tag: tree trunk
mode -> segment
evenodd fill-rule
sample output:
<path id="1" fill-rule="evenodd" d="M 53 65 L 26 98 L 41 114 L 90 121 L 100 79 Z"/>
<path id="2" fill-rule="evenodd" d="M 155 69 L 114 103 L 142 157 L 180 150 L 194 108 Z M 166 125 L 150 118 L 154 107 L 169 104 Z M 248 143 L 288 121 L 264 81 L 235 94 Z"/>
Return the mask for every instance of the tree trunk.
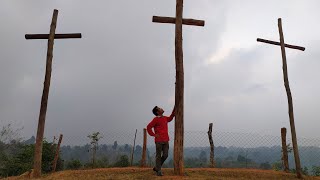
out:
<path id="1" fill-rule="evenodd" d="M 297 176 L 298 178 L 302 178 L 302 174 L 301 170 L 299 154 L 295 128 L 294 118 L 293 107 L 292 97 L 289 85 L 287 69 L 286 55 L 285 51 L 284 38 L 282 28 L 281 18 L 278 19 L 278 24 L 280 39 L 281 48 L 283 64 L 283 70 L 284 84 L 286 91 L 288 99 L 289 113 L 290 124 L 292 137 L 292 142 L 295 160 Z"/>
<path id="2" fill-rule="evenodd" d="M 214 146 L 212 136 L 212 129 L 213 123 L 210 123 L 209 126 L 208 136 L 210 145 L 210 165 L 213 169 L 215 167 L 214 156 Z"/>
<path id="3" fill-rule="evenodd" d="M 61 133 L 59 139 L 58 144 L 56 149 L 55 156 L 53 166 L 53 171 L 51 172 L 55 172 L 56 171 L 56 167 L 59 155 L 61 142 L 62 142 L 63 135 Z"/>
<path id="4" fill-rule="evenodd" d="M 175 31 L 176 29 L 175 40 L 175 49 L 176 71 L 176 76 L 175 99 L 176 108 L 175 123 L 175 128 L 174 151 L 174 174 L 179 175 L 183 175 L 184 173 L 183 147 L 184 135 L 184 117 L 183 119 L 184 111 L 184 79 L 183 60 L 182 37 L 182 24 L 183 4 L 183 0 L 176 0 L 176 25 Z"/>
<path id="5" fill-rule="evenodd" d="M 286 142 L 286 132 L 287 134 L 286 128 L 281 128 L 281 132 L 282 144 L 282 158 L 284 167 L 284 171 L 287 172 L 289 172 L 288 155 L 288 154 Z"/>
<path id="6" fill-rule="evenodd" d="M 141 163 L 141 167 L 146 167 L 146 151 L 147 139 L 147 135 L 146 128 L 144 128 L 143 131 L 143 149 Z"/>
<path id="7" fill-rule="evenodd" d="M 48 42 L 47 58 L 46 65 L 46 72 L 45 76 L 43 92 L 41 102 L 40 112 L 39 117 L 37 133 L 35 148 L 34 157 L 34 177 L 38 179 L 41 175 L 42 152 L 43 136 L 44 135 L 45 121 L 47 108 L 49 91 L 51 78 L 52 64 L 53 52 L 54 38 L 55 32 L 58 13 L 58 10 L 55 9 L 53 13 L 52 21 L 50 29 L 50 32 Z"/>

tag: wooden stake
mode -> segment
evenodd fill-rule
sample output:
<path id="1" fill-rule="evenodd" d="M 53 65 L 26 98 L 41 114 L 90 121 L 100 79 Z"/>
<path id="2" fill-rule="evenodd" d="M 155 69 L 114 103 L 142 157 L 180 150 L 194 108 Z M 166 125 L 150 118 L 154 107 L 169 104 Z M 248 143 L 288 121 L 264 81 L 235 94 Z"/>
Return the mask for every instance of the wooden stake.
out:
<path id="1" fill-rule="evenodd" d="M 286 142 L 286 132 L 287 134 L 286 128 L 281 128 L 281 132 L 282 144 L 282 158 L 284 167 L 284 171 L 287 172 L 289 172 L 288 154 Z"/>
<path id="2" fill-rule="evenodd" d="M 283 64 L 283 70 L 284 84 L 286 91 L 288 100 L 289 112 L 290 125 L 291 129 L 292 139 L 293 148 L 295 159 L 296 168 L 297 176 L 298 178 L 302 178 L 302 174 L 301 169 L 300 160 L 296 135 L 294 119 L 293 106 L 292 97 L 288 79 L 287 66 L 285 49 L 283 32 L 282 29 L 282 25 L 281 18 L 278 19 L 278 24 L 280 39 L 281 49 Z"/>
<path id="3" fill-rule="evenodd" d="M 214 146 L 212 136 L 212 129 L 213 123 L 210 123 L 209 126 L 208 136 L 210 145 L 210 165 L 213 169 L 215 167 L 214 156 Z"/>
<path id="4" fill-rule="evenodd" d="M 26 38 L 31 39 L 44 39 L 43 35 L 48 38 L 48 47 L 47 52 L 46 67 L 46 71 L 45 75 L 44 86 L 41 101 L 40 111 L 39 115 L 37 132 L 35 148 L 34 155 L 34 177 L 38 179 L 41 175 L 42 152 L 43 137 L 44 133 L 45 123 L 47 108 L 49 91 L 50 87 L 51 77 L 52 66 L 53 50 L 55 34 L 56 24 L 57 24 L 58 10 L 55 9 L 53 13 L 52 20 L 50 28 L 50 34 L 44 34 L 39 37 L 38 35 L 34 35 L 30 34 L 29 35 L 25 35 Z M 74 34 L 71 34 L 69 37 L 68 34 L 63 34 L 63 38 L 74 38 Z"/>
<path id="5" fill-rule="evenodd" d="M 147 144 L 147 135 L 146 128 L 144 128 L 143 131 L 143 148 L 141 162 L 141 167 L 146 167 L 146 152 L 147 146 L 146 148 Z"/>
<path id="6" fill-rule="evenodd" d="M 55 172 L 56 171 L 56 167 L 59 156 L 61 142 L 62 142 L 63 135 L 61 133 L 59 139 L 55 154 L 55 156 L 53 164 L 53 171 L 51 172 Z"/>
<path id="7" fill-rule="evenodd" d="M 132 149 L 131 160 L 130 164 L 132 167 L 134 154 L 135 146 L 135 142 L 136 140 L 137 128 L 135 132 L 134 143 Z"/>

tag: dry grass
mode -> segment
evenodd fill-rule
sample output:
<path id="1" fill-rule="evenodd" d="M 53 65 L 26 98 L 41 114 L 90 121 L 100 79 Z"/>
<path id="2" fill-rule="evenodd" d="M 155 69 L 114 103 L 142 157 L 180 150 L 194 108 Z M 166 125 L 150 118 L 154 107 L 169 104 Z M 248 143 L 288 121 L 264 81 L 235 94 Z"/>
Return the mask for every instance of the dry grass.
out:
<path id="1" fill-rule="evenodd" d="M 225 169 L 195 168 L 186 169 L 186 176 L 174 176 L 173 169 L 163 169 L 164 177 L 157 177 L 154 173 L 151 168 L 136 168 L 130 167 L 128 168 L 108 168 L 104 169 L 82 170 L 73 170 L 63 171 L 51 174 L 45 175 L 40 179 L 47 180 L 92 180 L 97 179 L 106 180 L 110 179 L 115 180 L 122 180 L 129 179 L 127 180 L 139 179 L 143 180 L 158 179 L 172 180 L 183 179 L 189 180 L 194 179 L 213 179 L 220 180 L 257 179 L 296 179 L 295 174 L 290 174 L 277 171 L 267 170 L 245 169 Z M 10 180 L 17 180 L 26 179 L 26 177 L 12 177 L 6 179 Z M 310 177 L 305 176 L 304 179 L 316 179 L 320 180 L 320 177 Z"/>

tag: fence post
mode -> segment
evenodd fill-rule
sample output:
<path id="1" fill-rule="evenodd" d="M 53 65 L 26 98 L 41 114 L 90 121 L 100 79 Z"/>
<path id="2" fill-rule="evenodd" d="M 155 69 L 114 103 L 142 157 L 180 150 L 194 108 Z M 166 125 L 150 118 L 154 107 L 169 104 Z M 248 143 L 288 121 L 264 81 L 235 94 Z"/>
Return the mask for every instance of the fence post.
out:
<path id="1" fill-rule="evenodd" d="M 210 123 L 209 126 L 208 136 L 210 145 L 210 167 L 214 168 L 215 167 L 214 156 L 214 146 L 212 136 L 212 129 L 213 123 Z"/>
<path id="2" fill-rule="evenodd" d="M 134 165 L 133 164 L 134 152 L 135 148 L 135 144 L 136 138 L 137 130 L 136 128 L 135 134 L 134 141 L 132 149 L 131 159 L 130 166 Z"/>
<path id="3" fill-rule="evenodd" d="M 61 142 L 62 142 L 63 134 L 60 134 L 59 140 L 58 143 L 55 154 L 55 156 L 53 164 L 53 171 L 51 172 L 55 172 L 56 171 L 56 167 L 59 155 Z"/>
<path id="4" fill-rule="evenodd" d="M 141 163 L 141 167 L 146 167 L 146 152 L 147 138 L 146 128 L 144 128 L 143 131 L 143 149 Z"/>
<path id="5" fill-rule="evenodd" d="M 286 128 L 281 128 L 281 132 L 282 144 L 282 161 L 284 166 L 284 170 L 285 172 L 289 172 L 288 156 L 286 141 L 286 132 L 287 134 Z"/>

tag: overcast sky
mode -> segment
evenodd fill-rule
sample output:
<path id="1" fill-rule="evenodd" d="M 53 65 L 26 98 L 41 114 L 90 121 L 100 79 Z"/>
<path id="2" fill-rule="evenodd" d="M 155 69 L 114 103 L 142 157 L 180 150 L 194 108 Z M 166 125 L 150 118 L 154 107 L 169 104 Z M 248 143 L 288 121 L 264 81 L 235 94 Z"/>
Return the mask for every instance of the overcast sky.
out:
<path id="1" fill-rule="evenodd" d="M 62 133 L 66 136 L 85 136 L 93 131 L 108 132 L 112 131 L 131 132 L 145 127 L 153 118 L 152 109 L 155 105 L 163 107 L 166 115 L 170 114 L 174 104 L 175 73 L 174 40 L 174 24 L 152 24 L 152 16 L 175 16 L 175 0 L 104 0 L 96 1 L 74 0 L 36 1 L 0 0 L 0 80 L 1 84 L 0 103 L 0 116 L 1 124 L 12 123 L 17 127 L 24 127 L 23 134 L 26 138 L 36 134 L 45 71 L 47 40 L 25 40 L 24 35 L 32 33 L 48 33 L 54 8 L 59 10 L 56 33 L 82 33 L 82 39 L 56 40 L 54 46 L 53 67 L 45 131 L 46 137 Z M 319 128 L 320 90 L 319 78 L 320 74 L 320 24 L 320 2 L 316 0 L 270 0 L 266 1 L 250 0 L 184 0 L 184 17 L 205 20 L 205 27 L 183 26 L 183 37 L 185 80 L 185 131 L 207 131 L 209 123 L 213 122 L 215 131 L 254 132 L 280 136 L 280 127 L 287 127 L 289 132 L 289 122 L 286 92 L 283 83 L 281 52 L 280 47 L 257 42 L 257 37 L 278 41 L 279 37 L 277 19 L 282 18 L 285 43 L 307 47 L 305 52 L 287 49 L 289 80 L 293 98 L 296 128 L 298 137 L 320 138 Z M 174 123 L 170 123 L 170 130 L 174 130 Z"/>

